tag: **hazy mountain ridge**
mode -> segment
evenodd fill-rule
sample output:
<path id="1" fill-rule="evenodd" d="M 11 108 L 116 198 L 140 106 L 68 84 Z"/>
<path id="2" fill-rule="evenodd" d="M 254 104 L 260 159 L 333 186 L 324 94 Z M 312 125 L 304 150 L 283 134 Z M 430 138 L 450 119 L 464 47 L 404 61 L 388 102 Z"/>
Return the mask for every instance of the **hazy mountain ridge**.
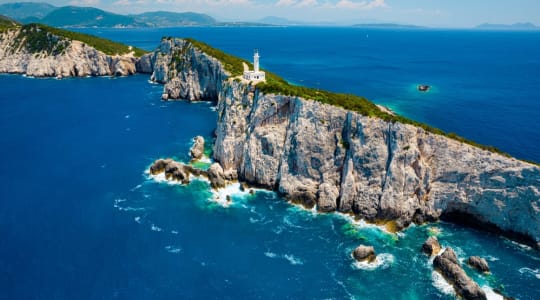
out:
<path id="1" fill-rule="evenodd" d="M 19 3 L 9 3 L 0 5 L 0 14 L 6 16 L 22 23 L 32 23 L 37 22 L 58 27 L 163 27 L 186 26 L 205 26 L 217 24 L 217 21 L 212 17 L 205 14 L 190 12 L 185 12 L 181 13 L 173 12 L 156 11 L 133 15 L 123 15 L 105 11 L 97 8 L 73 6 L 57 7 L 44 3 L 21 2 Z"/>
<path id="2" fill-rule="evenodd" d="M 539 27 L 532 23 L 528 22 L 521 22 L 523 23 L 505 24 L 495 24 L 487 23 L 481 24 L 475 27 L 476 29 L 497 30 L 540 30 L 540 27 Z"/>

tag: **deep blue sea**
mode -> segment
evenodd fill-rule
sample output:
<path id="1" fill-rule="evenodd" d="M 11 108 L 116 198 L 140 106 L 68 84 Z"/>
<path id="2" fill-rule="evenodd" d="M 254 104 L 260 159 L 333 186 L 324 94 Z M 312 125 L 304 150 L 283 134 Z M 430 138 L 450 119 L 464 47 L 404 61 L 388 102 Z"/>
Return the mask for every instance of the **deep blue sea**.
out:
<path id="1" fill-rule="evenodd" d="M 495 235 L 445 223 L 411 227 L 397 236 L 335 214 L 317 214 L 291 205 L 273 193 L 260 191 L 253 195 L 234 195 L 230 208 L 216 204 L 206 182 L 195 180 L 189 187 L 156 182 L 144 172 L 156 158 L 171 157 L 187 162 L 192 137 L 200 134 L 210 139 L 216 117 L 210 103 L 160 102 L 162 86 L 149 83 L 146 74 L 123 78 L 39 79 L 4 74 L 0 78 L 0 183 L 0 299 L 429 299 L 454 299 L 450 290 L 433 274 L 429 259 L 418 251 L 428 235 L 437 235 L 444 246 L 453 246 L 461 260 L 475 254 L 488 258 L 493 274 L 480 276 L 465 266 L 466 271 L 486 289 L 497 288 L 518 299 L 540 299 L 540 253 Z M 148 49 L 155 48 L 161 36 L 191 36 L 248 59 L 254 48 L 260 48 L 262 67 L 280 74 L 293 83 L 363 95 L 406 116 L 499 148 L 521 158 L 540 161 L 539 111 L 540 107 L 540 33 L 453 31 L 402 31 L 337 28 L 184 28 L 180 29 L 111 30 L 85 29 L 89 32 Z M 372 244 L 380 256 L 374 269 L 355 264 L 349 253 L 360 243 Z M 434 86 L 430 93 L 418 93 L 414 87 L 421 82 Z"/>

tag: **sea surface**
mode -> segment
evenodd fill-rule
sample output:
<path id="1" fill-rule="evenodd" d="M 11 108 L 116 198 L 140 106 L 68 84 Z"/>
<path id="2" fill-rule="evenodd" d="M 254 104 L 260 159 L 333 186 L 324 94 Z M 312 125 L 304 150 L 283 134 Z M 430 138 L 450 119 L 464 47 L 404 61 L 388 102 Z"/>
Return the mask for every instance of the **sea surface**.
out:
<path id="1" fill-rule="evenodd" d="M 436 235 L 444 246 L 454 247 L 461 261 L 474 254 L 486 257 L 492 269 L 491 275 L 480 275 L 465 266 L 465 270 L 488 292 L 497 288 L 518 299 L 540 299 L 540 253 L 529 248 L 491 234 L 445 223 L 411 227 L 397 235 L 338 214 L 320 214 L 291 205 L 272 192 L 258 191 L 253 195 L 231 188 L 232 200 L 228 207 L 220 204 L 204 180 L 193 180 L 189 186 L 173 185 L 149 177 L 146 171 L 155 158 L 171 157 L 187 162 L 193 136 L 202 135 L 210 141 L 217 116 L 210 103 L 160 102 L 161 86 L 148 82 L 147 74 L 123 78 L 37 79 L 14 75 L 0 75 L 0 238 L 0 299 L 453 299 L 452 289 L 433 273 L 430 261 L 419 250 L 427 236 Z M 155 48 L 161 36 L 191 36 L 248 59 L 253 48 L 260 48 L 262 67 L 284 76 L 293 83 L 363 95 L 409 117 L 502 149 L 521 158 L 540 161 L 539 115 L 540 101 L 540 34 L 457 31 L 403 31 L 332 28 L 173 28 L 169 29 L 119 30 L 87 29 L 83 30 L 147 49 Z M 379 255 L 374 267 L 355 263 L 349 254 L 360 243 L 373 245 Z M 429 93 L 419 93 L 414 89 L 419 82 L 434 85 Z"/>

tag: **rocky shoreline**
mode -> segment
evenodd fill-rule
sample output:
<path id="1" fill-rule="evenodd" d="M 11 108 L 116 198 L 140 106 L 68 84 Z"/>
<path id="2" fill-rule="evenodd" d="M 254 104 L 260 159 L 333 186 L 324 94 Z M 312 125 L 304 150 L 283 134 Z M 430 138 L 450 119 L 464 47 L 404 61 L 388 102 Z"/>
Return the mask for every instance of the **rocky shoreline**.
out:
<path id="1" fill-rule="evenodd" d="M 419 127 L 362 115 L 352 111 L 295 96 L 267 93 L 263 93 L 255 86 L 232 80 L 220 61 L 182 39 L 164 38 L 156 50 L 139 58 L 126 56 L 112 57 L 73 41 L 63 54 L 55 56 L 31 55 L 20 49 L 14 50 L 9 48 L 11 38 L 9 31 L 3 34 L 0 46 L 0 72 L 28 74 L 34 76 L 79 76 L 128 75 L 136 72 L 151 73 L 151 81 L 164 84 L 163 99 L 211 100 L 217 105 L 216 140 L 214 146 L 214 185 L 219 186 L 228 180 L 235 180 L 276 191 L 289 200 L 323 212 L 340 212 L 354 215 L 369 222 L 387 224 L 395 230 L 400 230 L 413 223 L 421 224 L 445 218 L 455 222 L 463 220 L 521 241 L 540 250 L 540 170 L 538 166 L 475 147 L 447 137 L 431 133 Z M 168 161 L 158 169 L 182 181 L 194 171 Z"/>

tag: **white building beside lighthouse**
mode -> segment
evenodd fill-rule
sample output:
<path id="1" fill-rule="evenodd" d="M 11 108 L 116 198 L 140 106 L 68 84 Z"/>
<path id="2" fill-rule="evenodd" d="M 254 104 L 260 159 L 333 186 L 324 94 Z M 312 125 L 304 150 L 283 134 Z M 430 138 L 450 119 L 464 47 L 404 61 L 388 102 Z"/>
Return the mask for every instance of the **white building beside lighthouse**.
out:
<path id="1" fill-rule="evenodd" d="M 254 52 L 253 62 L 254 68 L 253 72 L 249 70 L 245 71 L 244 70 L 243 79 L 250 81 L 265 81 L 265 73 L 264 71 L 260 71 L 259 66 L 259 54 L 257 48 Z"/>

